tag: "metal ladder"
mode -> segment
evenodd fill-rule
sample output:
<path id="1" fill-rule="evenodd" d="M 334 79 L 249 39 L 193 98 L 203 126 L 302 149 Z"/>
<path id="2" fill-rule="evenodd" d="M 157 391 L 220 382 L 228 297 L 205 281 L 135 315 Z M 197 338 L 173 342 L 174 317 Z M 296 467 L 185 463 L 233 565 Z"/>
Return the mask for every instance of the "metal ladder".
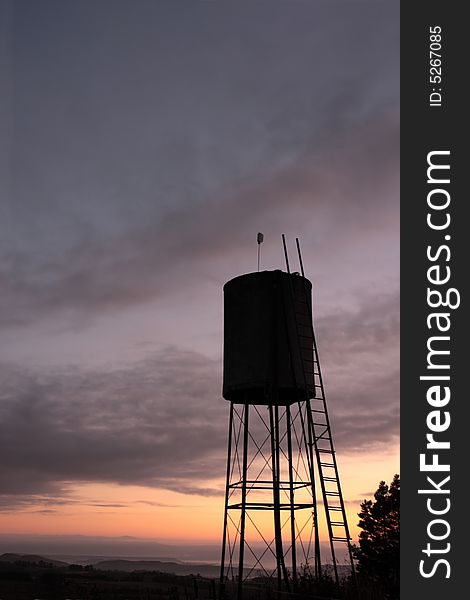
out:
<path id="1" fill-rule="evenodd" d="M 313 318 L 305 282 L 305 275 L 299 241 L 296 237 L 297 252 L 303 282 L 304 296 L 303 300 L 296 299 L 292 292 L 292 298 L 297 337 L 303 365 L 305 380 L 312 377 L 316 395 L 313 399 L 307 398 L 307 417 L 310 430 L 313 449 L 316 459 L 320 484 L 324 506 L 334 572 L 336 584 L 340 583 L 339 579 L 336 554 L 336 544 L 341 543 L 347 545 L 352 578 L 355 582 L 355 570 L 350 537 L 333 440 L 316 340 L 313 324 Z M 291 274 L 288 258 L 285 237 L 283 233 L 283 241 L 287 272 Z M 311 365 L 311 369 L 305 367 L 305 357 Z M 311 358 L 313 349 L 313 361 Z"/>

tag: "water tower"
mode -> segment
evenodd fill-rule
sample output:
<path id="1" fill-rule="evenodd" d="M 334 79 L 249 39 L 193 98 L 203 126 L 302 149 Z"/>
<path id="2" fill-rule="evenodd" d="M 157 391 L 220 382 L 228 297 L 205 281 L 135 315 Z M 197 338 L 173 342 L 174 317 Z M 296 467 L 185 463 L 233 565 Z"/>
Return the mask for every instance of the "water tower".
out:
<path id="1" fill-rule="evenodd" d="M 296 592 L 299 570 L 306 567 L 316 576 L 321 576 L 323 564 L 320 541 L 326 541 L 333 574 L 338 583 L 338 544 L 343 546 L 353 576 L 354 570 L 349 533 L 332 436 L 312 319 L 312 284 L 305 276 L 299 243 L 296 239 L 300 273 L 291 273 L 285 239 L 283 235 L 286 270 L 260 271 L 239 276 L 224 285 L 224 365 L 223 396 L 230 404 L 224 523 L 220 579 L 222 595 L 228 590 L 240 600 L 244 589 L 255 582 L 273 586 L 280 591 Z"/>

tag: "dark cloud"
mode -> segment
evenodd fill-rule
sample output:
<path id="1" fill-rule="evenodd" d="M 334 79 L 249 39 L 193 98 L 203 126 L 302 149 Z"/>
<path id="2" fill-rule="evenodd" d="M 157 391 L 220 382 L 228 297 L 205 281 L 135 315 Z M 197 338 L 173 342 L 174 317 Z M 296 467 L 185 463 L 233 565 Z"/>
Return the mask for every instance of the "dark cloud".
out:
<path id="1" fill-rule="evenodd" d="M 126 503 L 112 502 L 100 502 L 76 492 L 68 485 L 63 482 L 57 483 L 47 481 L 43 481 L 42 487 L 48 489 L 48 492 L 42 494 L 36 493 L 41 486 L 30 484 L 30 488 L 36 491 L 30 494 L 8 493 L 4 493 L 0 489 L 0 512 L 10 513 L 12 510 L 27 513 L 63 513 L 63 508 L 81 506 L 81 507 L 118 509 L 123 508 L 127 508 L 130 506 L 143 505 L 166 508 L 179 508 L 183 505 L 143 500 L 126 500 Z"/>
<path id="2" fill-rule="evenodd" d="M 222 467 L 220 452 L 226 433 L 221 424 L 226 418 L 226 403 L 220 399 L 217 365 L 197 354 L 166 348 L 152 358 L 130 368 L 101 372 L 59 371 L 46 373 L 29 373 L 15 369 L 3 369 L 3 396 L 1 404 L 2 492 L 7 494 L 51 492 L 50 486 L 69 481 L 94 481 L 142 484 L 177 489 L 194 493 L 199 489 L 196 482 L 204 480 L 208 473 L 219 472 Z M 202 487 L 200 493 L 212 493 Z"/>
<path id="3" fill-rule="evenodd" d="M 68 501 L 67 488 L 77 482 L 106 482 L 143 485 L 168 489 L 187 494 L 212 495 L 222 493 L 222 484 L 204 488 L 204 481 L 223 478 L 227 430 L 228 405 L 220 396 L 221 364 L 195 352 L 185 351 L 172 347 L 156 351 L 147 359 L 124 368 L 95 371 L 59 368 L 47 371 L 35 372 L 5 365 L 2 370 L 3 387 L 0 408 L 1 490 L 4 504 L 15 503 L 15 497 L 23 508 L 30 493 L 32 503 L 43 503 L 46 498 Z M 384 297 L 379 300 L 372 298 L 355 312 L 333 314 L 318 321 L 319 342 L 336 445 L 341 452 L 381 449 L 394 443 L 398 429 L 398 394 L 397 357 L 398 325 L 396 297 Z"/>
<path id="4" fill-rule="evenodd" d="M 51 314 L 69 324 L 160 298 L 183 285 L 196 285 L 204 275 L 223 281 L 228 272 L 214 271 L 214 257 L 226 259 L 227 266 L 247 249 L 259 225 L 276 232 L 307 225 L 319 259 L 328 259 L 327 236 L 338 253 L 347 253 L 350 242 L 370 229 L 384 228 L 397 234 L 398 160 L 398 8 L 387 3 L 361 3 L 361 12 L 351 3 L 332 11 L 330 2 L 294 3 L 263 1 L 220 7 L 216 3 L 186 2 L 184 8 L 144 1 L 131 8 L 128 2 L 113 2 L 111 19 L 108 2 L 72 4 L 48 0 L 42 3 L 26 2 L 14 7 L 9 41 L 10 111 L 8 115 L 10 186 L 5 189 L 0 252 L 0 326 L 29 325 Z"/>
<path id="5" fill-rule="evenodd" d="M 338 313 L 323 317 L 318 322 L 318 339 L 324 371 L 336 445 L 340 448 L 370 450 L 398 441 L 399 429 L 399 294 L 368 296 L 362 299 L 356 311 Z"/>
<path id="6" fill-rule="evenodd" d="M 129 229 L 120 235 L 82 240 L 78 245 L 48 261 L 38 264 L 37 256 L 8 252 L 0 264 L 0 277 L 4 289 L 0 303 L 0 326 L 24 325 L 53 314 L 71 323 L 153 300 L 197 283 L 200 278 L 212 279 L 218 276 L 222 285 L 224 276 L 213 272 L 213 260 L 227 257 L 226 270 L 234 254 L 245 252 L 252 245 L 243 243 L 253 237 L 253 223 L 263 222 L 272 230 L 288 229 L 317 214 L 319 219 L 312 222 L 310 236 L 323 241 L 324 231 L 330 231 L 328 248 L 315 244 L 316 260 L 328 260 L 327 249 L 334 243 L 336 253 L 347 253 L 349 245 L 354 243 L 360 231 L 387 229 L 397 231 L 398 212 L 395 202 L 390 202 L 388 190 L 397 186 L 398 132 L 396 115 L 386 114 L 350 131 L 344 132 L 319 151 L 299 156 L 296 162 L 272 174 L 265 180 L 255 178 L 239 183 L 222 198 L 210 197 L 198 204 L 164 212 L 156 222 Z M 361 136 L 361 152 L 357 152 L 357 136 Z"/>

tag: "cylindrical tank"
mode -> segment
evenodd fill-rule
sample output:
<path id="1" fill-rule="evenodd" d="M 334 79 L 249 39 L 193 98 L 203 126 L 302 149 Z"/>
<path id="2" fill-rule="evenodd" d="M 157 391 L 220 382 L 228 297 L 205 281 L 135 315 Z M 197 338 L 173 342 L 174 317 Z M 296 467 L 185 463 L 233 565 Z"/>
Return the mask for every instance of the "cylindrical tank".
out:
<path id="1" fill-rule="evenodd" d="M 311 282 L 298 274 L 290 274 L 277 270 L 245 274 L 228 281 L 224 287 L 224 366 L 223 395 L 225 399 L 238 403 L 286 405 L 315 396 L 313 365 L 313 338 L 311 304 Z"/>

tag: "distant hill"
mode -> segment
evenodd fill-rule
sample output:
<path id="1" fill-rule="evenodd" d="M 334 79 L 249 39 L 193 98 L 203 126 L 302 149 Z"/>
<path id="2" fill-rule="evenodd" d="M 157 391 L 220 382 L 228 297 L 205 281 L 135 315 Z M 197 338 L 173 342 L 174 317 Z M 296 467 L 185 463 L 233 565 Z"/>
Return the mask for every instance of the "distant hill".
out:
<path id="1" fill-rule="evenodd" d="M 181 563 L 184 562 L 172 556 L 164 556 L 156 555 L 152 556 L 112 555 L 100 555 L 86 554 L 82 555 L 70 554 L 56 554 L 44 552 L 42 555 L 48 559 L 50 558 L 65 562 L 69 564 L 88 565 L 94 565 L 99 562 L 119 560 L 140 561 L 157 561 L 175 563 Z M 199 562 L 196 558 L 194 561 L 189 558 L 186 562 Z M 212 564 L 216 564 L 218 561 L 212 561 Z M 208 563 L 211 561 L 204 561 L 202 561 Z"/>
<path id="2" fill-rule="evenodd" d="M 106 570 L 130 572 L 135 571 L 156 571 L 164 573 L 172 573 L 178 575 L 183 575 L 198 574 L 209 577 L 215 577 L 219 575 L 220 567 L 216 565 L 167 562 L 152 560 L 106 560 L 98 562 L 93 565 L 94 569 Z"/>
<path id="3" fill-rule="evenodd" d="M 215 564 L 209 564 L 189 563 L 155 560 L 136 560 L 114 559 L 105 559 L 107 560 L 94 561 L 91 567 L 95 570 L 108 571 L 119 571 L 129 573 L 139 571 L 145 571 L 172 574 L 179 576 L 198 575 L 211 578 L 218 577 L 221 568 Z M 57 560 L 38 555 L 14 553 L 5 553 L 0 556 L 0 563 L 6 563 L 28 565 L 32 567 L 44 567 L 67 568 L 72 565 L 68 562 Z"/>
<path id="4" fill-rule="evenodd" d="M 163 543 L 159 539 L 147 538 L 137 538 L 126 536 L 114 537 L 67 535 L 37 535 L 5 534 L 0 531 L 0 554 L 4 552 L 38 555 L 54 558 L 75 564 L 80 556 L 80 564 L 88 564 L 97 562 L 96 558 L 100 560 L 116 559 L 147 560 L 159 560 L 165 562 L 177 562 L 182 561 L 196 563 L 208 563 L 217 564 L 220 559 L 221 548 L 219 543 L 204 544 L 188 541 L 173 544 Z M 91 561 L 85 561 L 89 556 Z"/>
<path id="5" fill-rule="evenodd" d="M 95 572 L 104 571 L 112 571 L 129 573 L 138 572 L 154 572 L 184 577 L 190 575 L 198 575 L 208 578 L 218 578 L 220 573 L 220 566 L 216 564 L 198 563 L 189 563 L 158 560 L 151 560 L 141 559 L 137 560 L 117 559 L 93 560 L 93 564 L 88 563 L 89 567 L 82 564 L 81 569 L 91 569 Z M 68 573 L 71 569 L 76 570 L 76 561 L 65 562 L 34 554 L 6 553 L 0 555 L 0 563 L 20 564 L 32 568 L 53 568 L 66 569 Z M 338 565 L 338 574 L 341 579 L 348 577 L 351 569 L 346 565 Z M 262 571 L 246 567 L 245 572 L 254 578 L 262 576 Z M 323 565 L 324 572 L 333 575 L 332 565 Z M 74 567 L 69 563 L 74 563 Z"/>
<path id="6" fill-rule="evenodd" d="M 67 567 L 68 563 L 61 561 L 47 558 L 37 555 L 27 554 L 9 553 L 5 553 L 0 556 L 0 562 L 13 563 L 19 562 L 34 565 L 61 567 Z"/>

